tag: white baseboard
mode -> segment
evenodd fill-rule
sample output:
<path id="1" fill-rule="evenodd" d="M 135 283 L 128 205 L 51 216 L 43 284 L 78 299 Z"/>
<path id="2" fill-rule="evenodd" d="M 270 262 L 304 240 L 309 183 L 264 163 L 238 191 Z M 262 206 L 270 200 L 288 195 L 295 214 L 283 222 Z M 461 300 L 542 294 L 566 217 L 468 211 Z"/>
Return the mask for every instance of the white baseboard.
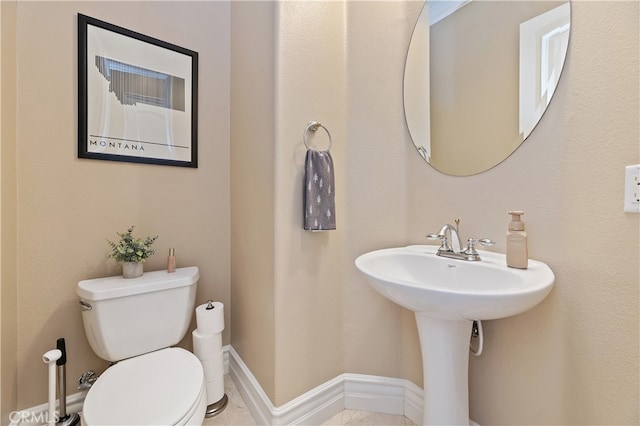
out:
<path id="1" fill-rule="evenodd" d="M 351 409 L 405 416 L 418 425 L 422 424 L 423 402 L 423 390 L 409 380 L 367 375 L 344 373 L 329 381 L 324 383 L 279 407 L 275 407 L 251 372 L 234 349 L 228 345 L 223 347 L 224 355 L 224 373 L 230 375 L 249 410 L 258 424 L 279 426 L 284 425 L 320 425 L 344 409 Z M 21 426 L 45 424 L 49 405 L 45 403 L 34 407 L 14 412 L 8 422 L 2 422 L 11 426 Z M 81 413 L 86 391 L 67 396 L 67 412 L 72 413 Z M 479 426 L 476 422 L 470 421 L 470 426 Z"/>
<path id="2" fill-rule="evenodd" d="M 44 403 L 27 409 L 13 411 L 9 416 L 9 423 L 2 422 L 2 424 L 7 424 L 10 426 L 30 426 L 43 425 L 47 424 L 48 416 L 48 403 Z M 87 391 L 83 391 L 67 396 L 66 401 L 66 409 L 67 413 L 79 413 L 82 409 L 83 404 Z M 59 404 L 56 402 L 56 413 L 58 410 Z"/>
<path id="3" fill-rule="evenodd" d="M 275 407 L 255 378 L 234 349 L 229 347 L 229 373 L 245 402 L 258 424 L 273 425 L 320 425 L 344 409 L 352 409 L 398 415 L 404 415 L 417 424 L 422 424 L 423 390 L 408 380 L 384 377 L 345 373 L 329 381 L 322 384 L 289 402 L 279 407 Z"/>
<path id="4" fill-rule="evenodd" d="M 405 416 L 417 425 L 423 424 L 423 389 L 409 380 L 385 377 L 345 373 L 329 381 L 322 384 L 289 402 L 279 407 L 275 407 L 248 368 L 234 349 L 229 347 L 229 374 L 253 416 L 258 424 L 279 426 L 284 425 L 321 425 L 344 409 L 351 409 Z M 469 426 L 481 426 L 471 420 Z"/>

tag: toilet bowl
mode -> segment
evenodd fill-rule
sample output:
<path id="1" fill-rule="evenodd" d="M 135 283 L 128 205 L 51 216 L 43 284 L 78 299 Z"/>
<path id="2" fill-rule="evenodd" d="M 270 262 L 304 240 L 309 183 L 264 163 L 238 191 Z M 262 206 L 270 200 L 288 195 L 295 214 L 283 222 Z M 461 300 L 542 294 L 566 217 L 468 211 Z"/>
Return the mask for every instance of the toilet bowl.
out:
<path id="1" fill-rule="evenodd" d="M 206 411 L 206 392 L 204 376 L 201 362 L 191 353 L 181 348 L 168 348 L 122 361 L 106 370 L 92 386 L 85 399 L 82 414 L 83 425 L 201 425 Z"/>

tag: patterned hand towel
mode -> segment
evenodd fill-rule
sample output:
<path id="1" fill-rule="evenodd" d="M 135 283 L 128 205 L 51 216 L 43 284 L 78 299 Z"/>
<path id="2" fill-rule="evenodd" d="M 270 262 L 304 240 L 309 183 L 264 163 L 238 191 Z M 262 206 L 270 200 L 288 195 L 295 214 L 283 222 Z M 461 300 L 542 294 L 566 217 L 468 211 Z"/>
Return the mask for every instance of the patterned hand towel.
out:
<path id="1" fill-rule="evenodd" d="M 308 150 L 306 155 L 305 164 L 304 191 L 303 199 L 304 217 L 304 229 L 313 231 L 336 230 L 335 211 L 335 195 L 333 165 L 333 161 L 329 151 L 324 151 Z"/>

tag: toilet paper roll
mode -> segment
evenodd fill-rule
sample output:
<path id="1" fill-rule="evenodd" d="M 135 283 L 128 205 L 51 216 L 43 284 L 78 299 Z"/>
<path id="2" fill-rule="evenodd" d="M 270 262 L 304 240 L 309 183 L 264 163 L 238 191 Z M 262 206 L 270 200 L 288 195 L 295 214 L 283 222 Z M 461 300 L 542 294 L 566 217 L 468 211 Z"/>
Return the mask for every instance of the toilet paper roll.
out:
<path id="1" fill-rule="evenodd" d="M 220 353 L 208 359 L 200 360 L 202 364 L 204 372 L 205 381 L 207 382 L 216 380 L 223 376 L 224 376 L 224 367 L 223 354 L 221 350 Z"/>
<path id="2" fill-rule="evenodd" d="M 222 334 L 220 333 L 212 335 L 201 334 L 198 329 L 197 329 L 192 332 L 193 346 L 193 352 L 200 360 L 211 358 L 213 355 L 222 350 Z"/>
<path id="3" fill-rule="evenodd" d="M 196 308 L 196 323 L 198 332 L 203 335 L 214 335 L 224 331 L 224 305 L 220 302 L 212 302 L 213 309 L 207 309 L 208 304 L 207 303 L 200 305 Z"/>
<path id="4" fill-rule="evenodd" d="M 223 398 L 224 394 L 224 377 L 220 377 L 219 379 L 212 381 L 206 382 L 207 400 L 207 405 L 215 403 L 219 401 Z"/>

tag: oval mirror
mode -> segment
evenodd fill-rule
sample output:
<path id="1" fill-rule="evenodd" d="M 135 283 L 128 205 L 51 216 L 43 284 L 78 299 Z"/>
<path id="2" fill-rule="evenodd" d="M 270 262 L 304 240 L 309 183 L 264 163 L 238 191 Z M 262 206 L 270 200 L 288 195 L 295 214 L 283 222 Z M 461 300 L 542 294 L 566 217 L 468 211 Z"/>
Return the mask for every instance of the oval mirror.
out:
<path id="1" fill-rule="evenodd" d="M 412 140 L 421 156 L 432 166 L 443 173 L 458 176 L 469 176 L 488 170 L 501 162 L 517 149 L 533 130 L 548 106 L 559 80 L 567 52 L 570 29 L 570 3 L 566 1 L 494 1 L 446 0 L 426 2 L 415 26 L 406 59 L 404 79 L 404 105 L 407 124 Z"/>

